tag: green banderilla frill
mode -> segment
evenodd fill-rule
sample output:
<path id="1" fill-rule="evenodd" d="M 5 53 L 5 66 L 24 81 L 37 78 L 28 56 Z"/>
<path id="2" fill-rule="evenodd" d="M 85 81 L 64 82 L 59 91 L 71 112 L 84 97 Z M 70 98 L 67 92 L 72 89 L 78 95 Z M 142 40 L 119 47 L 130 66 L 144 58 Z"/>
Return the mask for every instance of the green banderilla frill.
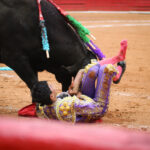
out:
<path id="1" fill-rule="evenodd" d="M 74 18 L 72 16 L 68 15 L 65 16 L 68 18 L 68 19 L 70 23 L 77 31 L 82 40 L 86 43 L 89 43 L 90 41 L 90 39 L 86 36 L 89 35 L 90 35 L 90 31 L 86 28 L 79 22 Z"/>

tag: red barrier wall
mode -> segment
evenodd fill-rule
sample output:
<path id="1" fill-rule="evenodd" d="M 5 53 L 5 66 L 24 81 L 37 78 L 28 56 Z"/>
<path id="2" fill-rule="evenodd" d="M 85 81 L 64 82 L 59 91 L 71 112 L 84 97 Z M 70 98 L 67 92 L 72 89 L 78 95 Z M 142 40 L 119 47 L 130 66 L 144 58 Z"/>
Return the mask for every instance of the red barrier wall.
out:
<path id="1" fill-rule="evenodd" d="M 123 129 L 119 128 L 107 127 L 99 126 L 95 124 L 89 124 L 73 125 L 60 122 L 50 121 L 52 120 L 29 119 L 22 119 L 0 118 L 0 150 L 150 150 L 150 135 L 143 132 L 136 132 Z"/>
<path id="2" fill-rule="evenodd" d="M 60 7 L 66 10 L 94 10 L 111 11 L 150 11 L 150 0 L 54 0 Z"/>

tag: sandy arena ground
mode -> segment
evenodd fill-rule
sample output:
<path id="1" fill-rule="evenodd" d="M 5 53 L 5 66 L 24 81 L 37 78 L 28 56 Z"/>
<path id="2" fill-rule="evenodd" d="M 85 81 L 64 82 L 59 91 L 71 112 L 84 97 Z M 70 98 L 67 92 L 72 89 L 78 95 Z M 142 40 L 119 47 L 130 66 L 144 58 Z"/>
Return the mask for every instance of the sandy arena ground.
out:
<path id="1" fill-rule="evenodd" d="M 135 14 L 131 13 L 125 14 L 100 14 L 102 13 L 97 14 L 89 13 L 85 14 L 81 13 L 69 13 L 73 16 L 89 29 L 94 36 L 98 39 L 95 42 L 107 57 L 111 57 L 118 53 L 120 46 L 120 41 L 124 39 L 128 39 L 128 47 L 126 59 L 127 65 L 127 69 L 121 81 L 118 85 L 112 84 L 110 98 L 110 103 L 108 112 L 103 118 L 103 124 L 110 124 L 114 126 L 122 126 L 126 128 L 138 129 L 139 130 L 150 131 L 150 67 L 150 63 L 149 59 L 150 55 L 150 45 L 149 41 L 150 37 L 150 14 Z M 15 72 L 11 71 L 0 71 L 0 115 L 8 116 L 17 117 L 17 111 L 21 108 L 31 103 L 31 98 L 29 90 L 23 81 L 17 76 Z M 46 71 L 39 73 L 39 79 L 49 81 L 58 91 L 62 90 L 60 84 L 56 82 L 54 76 Z M 0 66 L 4 66 L 4 64 L 0 64 Z"/>

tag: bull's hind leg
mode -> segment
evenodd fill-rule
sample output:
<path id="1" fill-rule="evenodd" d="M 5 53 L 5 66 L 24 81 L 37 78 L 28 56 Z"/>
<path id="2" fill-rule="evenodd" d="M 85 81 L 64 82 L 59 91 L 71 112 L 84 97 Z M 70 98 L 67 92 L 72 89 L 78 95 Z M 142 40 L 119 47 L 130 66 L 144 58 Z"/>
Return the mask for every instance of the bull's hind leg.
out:
<path id="1" fill-rule="evenodd" d="M 50 98 L 50 94 L 51 92 L 46 81 L 43 81 L 39 82 L 37 77 L 37 73 L 31 66 L 28 60 L 25 56 L 22 55 L 21 57 L 17 58 L 13 58 L 13 55 L 6 64 L 7 65 L 13 69 L 17 74 L 27 85 L 30 89 L 32 97 L 32 102 L 37 102 L 43 104 L 51 104 Z"/>

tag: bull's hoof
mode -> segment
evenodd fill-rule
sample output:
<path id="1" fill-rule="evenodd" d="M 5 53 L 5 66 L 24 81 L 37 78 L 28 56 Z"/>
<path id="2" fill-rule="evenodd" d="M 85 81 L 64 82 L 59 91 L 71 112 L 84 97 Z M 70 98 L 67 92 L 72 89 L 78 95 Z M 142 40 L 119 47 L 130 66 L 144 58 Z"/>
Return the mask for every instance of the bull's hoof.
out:
<path id="1" fill-rule="evenodd" d="M 121 67 L 121 72 L 119 72 L 119 75 L 114 78 L 113 81 L 114 84 L 118 84 L 120 81 L 126 69 L 126 62 L 124 61 L 120 61 L 117 65 L 117 67 Z"/>

